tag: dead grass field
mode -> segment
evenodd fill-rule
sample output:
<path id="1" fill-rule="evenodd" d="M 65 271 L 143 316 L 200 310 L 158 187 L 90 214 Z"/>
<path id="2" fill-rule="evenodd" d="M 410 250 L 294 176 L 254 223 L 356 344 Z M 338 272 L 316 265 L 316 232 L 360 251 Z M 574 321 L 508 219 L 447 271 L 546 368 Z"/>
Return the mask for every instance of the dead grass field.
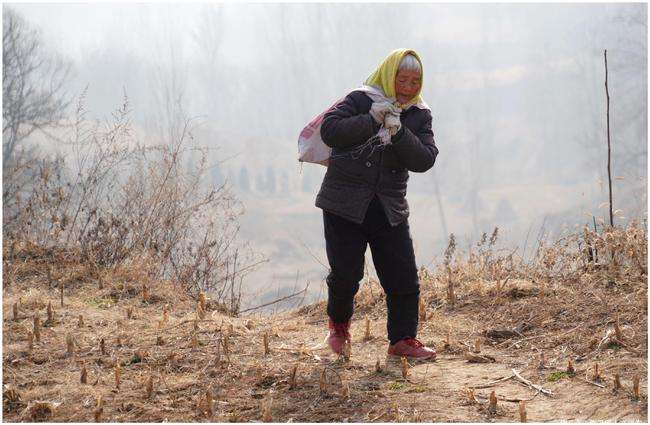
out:
<path id="1" fill-rule="evenodd" d="M 212 301 L 191 299 L 166 282 L 141 286 L 137 263 L 118 270 L 89 270 L 73 254 L 24 245 L 17 247 L 3 271 L 3 412 L 5 421 L 140 422 L 244 422 L 248 421 L 297 422 L 520 422 L 520 408 L 524 408 L 529 422 L 558 421 L 606 421 L 647 422 L 647 281 L 643 273 L 624 279 L 605 279 L 598 268 L 553 282 L 519 278 L 500 283 L 478 280 L 456 286 L 453 307 L 448 301 L 448 289 L 441 278 L 422 270 L 421 341 L 437 346 L 438 361 L 407 366 L 386 362 L 385 299 L 377 282 L 365 281 L 357 297 L 350 359 L 335 357 L 323 343 L 327 324 L 324 302 L 268 317 L 227 317 Z M 513 369 L 531 384 L 543 388 L 545 394 L 514 377 Z M 39 318 L 39 338 L 35 338 L 34 317 Z M 497 406 L 488 401 L 493 390 Z M 570 360 L 574 371 L 566 372 Z"/>

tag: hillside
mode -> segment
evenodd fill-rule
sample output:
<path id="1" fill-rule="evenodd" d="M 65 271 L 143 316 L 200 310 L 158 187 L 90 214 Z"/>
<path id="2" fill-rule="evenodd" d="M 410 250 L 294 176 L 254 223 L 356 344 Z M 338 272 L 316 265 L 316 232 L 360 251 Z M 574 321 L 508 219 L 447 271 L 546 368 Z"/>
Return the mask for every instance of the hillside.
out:
<path id="1" fill-rule="evenodd" d="M 519 422 L 520 401 L 524 400 L 527 421 L 606 421 L 647 422 L 647 264 L 636 269 L 621 266 L 616 271 L 595 267 L 544 282 L 535 274 L 493 281 L 471 275 L 471 261 L 453 266 L 449 249 L 448 265 L 435 272 L 421 270 L 423 309 L 419 338 L 437 347 L 438 361 L 407 366 L 385 361 L 385 300 L 377 282 L 365 281 L 357 298 L 350 359 L 337 358 L 322 344 L 326 331 L 325 307 L 322 302 L 272 316 L 229 317 L 221 312 L 218 303 L 193 299 L 165 281 L 144 287 L 140 282 L 143 264 L 129 264 L 112 270 L 87 267 L 73 251 L 54 250 L 23 243 L 4 250 L 3 291 L 3 412 L 5 421 L 232 422 L 261 421 L 286 422 L 453 422 Z M 444 276 L 445 268 L 457 282 L 451 303 Z M 534 385 L 543 387 L 545 394 L 513 377 L 514 371 Z M 489 408 L 490 391 L 497 396 L 496 410 Z M 34 317 L 38 318 L 40 338 L 34 338 Z M 639 253 L 647 256 L 645 235 Z M 634 380 L 640 378 L 638 396 L 634 392 Z M 621 388 L 614 389 L 615 374 L 619 376 Z M 569 360 L 576 371 L 567 374 Z M 365 339 L 367 318 L 369 336 Z"/>

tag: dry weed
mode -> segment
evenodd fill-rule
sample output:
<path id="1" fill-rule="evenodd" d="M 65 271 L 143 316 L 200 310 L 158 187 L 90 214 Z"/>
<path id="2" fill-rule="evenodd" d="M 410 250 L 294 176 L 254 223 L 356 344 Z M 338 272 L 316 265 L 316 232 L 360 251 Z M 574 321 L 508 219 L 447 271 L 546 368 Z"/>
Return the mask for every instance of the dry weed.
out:
<path id="1" fill-rule="evenodd" d="M 271 392 L 269 392 L 269 393 L 265 399 L 263 400 L 261 408 L 262 412 L 262 421 L 265 422 L 273 422 L 272 409 L 273 398 Z"/>
<path id="2" fill-rule="evenodd" d="M 408 380 L 409 366 L 407 359 L 404 355 L 400 358 L 401 368 L 401 373 L 402 377 L 404 380 Z"/>
<path id="3" fill-rule="evenodd" d="M 296 387 L 297 377 L 298 364 L 296 362 L 292 368 L 290 372 L 289 379 L 289 387 L 290 389 L 294 389 Z"/>
<path id="4" fill-rule="evenodd" d="M 41 333 L 40 318 L 36 315 L 33 320 L 33 333 L 34 337 L 37 342 L 40 342 L 41 338 Z"/>
<path id="5" fill-rule="evenodd" d="M 53 323 L 54 321 L 54 314 L 51 302 L 48 302 L 47 309 L 47 322 L 49 323 Z"/>
<path id="6" fill-rule="evenodd" d="M 523 401 L 519 401 L 518 406 L 520 422 L 525 423 L 527 422 L 527 418 L 526 405 L 525 401 L 521 400 Z"/>
<path id="7" fill-rule="evenodd" d="M 74 343 L 74 339 L 72 335 L 73 334 L 68 333 L 67 335 L 66 333 L 66 356 L 69 357 L 74 356 L 75 352 Z"/>
<path id="8" fill-rule="evenodd" d="M 149 374 L 146 385 L 146 389 L 145 396 L 146 399 L 150 399 L 152 397 L 154 389 L 154 382 L 153 375 Z"/>
<path id="9" fill-rule="evenodd" d="M 489 403 L 488 412 L 491 414 L 496 414 L 497 410 L 497 399 L 496 394 L 494 390 L 492 390 L 489 397 Z"/>
<path id="10" fill-rule="evenodd" d="M 87 384 L 87 370 L 85 364 L 83 364 L 82 367 L 80 374 L 80 383 L 83 384 Z"/>
<path id="11" fill-rule="evenodd" d="M 269 341 L 269 336 L 268 332 L 265 332 L 263 335 L 263 340 L 264 354 L 265 356 L 270 354 Z"/>

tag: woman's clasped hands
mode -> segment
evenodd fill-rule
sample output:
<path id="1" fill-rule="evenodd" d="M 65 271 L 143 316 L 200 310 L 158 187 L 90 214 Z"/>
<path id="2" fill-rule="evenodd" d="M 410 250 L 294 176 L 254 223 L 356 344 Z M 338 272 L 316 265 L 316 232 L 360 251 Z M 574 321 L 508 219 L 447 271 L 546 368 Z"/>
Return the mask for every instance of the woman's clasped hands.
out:
<path id="1" fill-rule="evenodd" d="M 392 137 L 398 132 L 401 127 L 400 115 L 402 111 L 402 109 L 386 101 L 381 102 L 374 102 L 371 107 L 370 111 L 370 115 L 374 118 L 376 122 L 382 124 L 389 132 Z"/>

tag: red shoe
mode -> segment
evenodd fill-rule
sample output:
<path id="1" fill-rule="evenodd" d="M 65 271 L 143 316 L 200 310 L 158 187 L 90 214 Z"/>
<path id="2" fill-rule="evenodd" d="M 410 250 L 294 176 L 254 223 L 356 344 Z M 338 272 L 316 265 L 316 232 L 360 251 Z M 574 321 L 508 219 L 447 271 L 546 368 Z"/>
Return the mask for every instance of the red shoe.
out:
<path id="1" fill-rule="evenodd" d="M 435 360 L 436 356 L 436 352 L 434 348 L 425 347 L 419 340 L 409 337 L 399 341 L 393 345 L 389 345 L 388 351 L 388 355 L 398 357 L 406 356 L 408 359 L 417 360 Z"/>
<path id="2" fill-rule="evenodd" d="M 351 322 L 349 319 L 347 322 L 339 323 L 334 323 L 330 318 L 328 326 L 330 330 L 327 339 L 328 344 L 334 353 L 341 354 L 342 348 L 346 341 L 351 343 L 351 336 L 349 332 Z"/>

